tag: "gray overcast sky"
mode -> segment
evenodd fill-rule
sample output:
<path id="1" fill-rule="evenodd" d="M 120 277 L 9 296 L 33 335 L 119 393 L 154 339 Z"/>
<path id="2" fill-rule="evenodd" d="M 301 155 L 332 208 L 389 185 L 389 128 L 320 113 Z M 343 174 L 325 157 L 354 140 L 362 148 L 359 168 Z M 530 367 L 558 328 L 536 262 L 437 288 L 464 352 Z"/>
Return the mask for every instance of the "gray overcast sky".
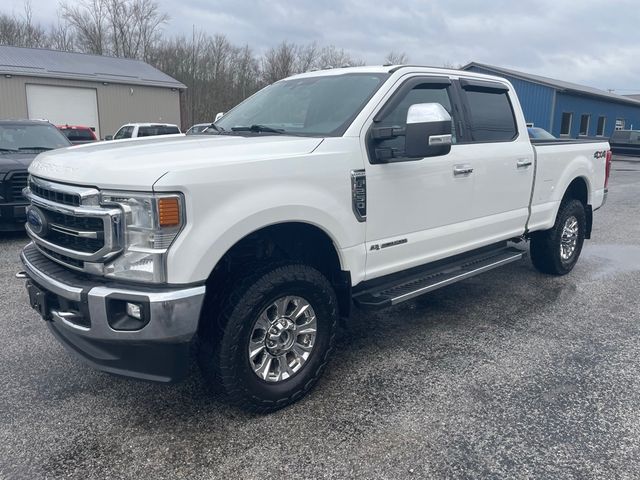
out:
<path id="1" fill-rule="evenodd" d="M 223 33 L 235 44 L 249 44 L 257 53 L 284 40 L 299 43 L 316 41 L 322 45 L 334 44 L 371 64 L 380 64 L 390 50 L 405 51 L 412 63 L 439 66 L 477 61 L 552 77 L 605 89 L 612 88 L 618 93 L 640 93 L 640 46 L 637 27 L 640 17 L 637 0 L 543 0 L 529 1 L 493 0 L 482 2 L 475 0 L 409 0 L 392 2 L 356 0 L 305 0 L 289 1 L 267 0 L 159 0 L 160 7 L 172 17 L 164 33 L 190 35 L 193 26 L 208 33 Z M 31 0 L 34 17 L 43 24 L 55 19 L 57 2 L 53 0 Z M 0 12 L 21 14 L 24 0 L 3 0 Z"/>

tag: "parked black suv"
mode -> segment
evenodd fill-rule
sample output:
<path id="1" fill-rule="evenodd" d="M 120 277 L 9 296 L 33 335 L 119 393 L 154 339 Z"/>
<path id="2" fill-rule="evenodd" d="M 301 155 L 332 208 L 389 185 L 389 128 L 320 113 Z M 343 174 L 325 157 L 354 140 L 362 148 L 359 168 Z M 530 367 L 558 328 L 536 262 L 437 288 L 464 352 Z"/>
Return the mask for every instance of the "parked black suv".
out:
<path id="1" fill-rule="evenodd" d="M 70 146 L 69 140 L 53 125 L 44 121 L 18 120 L 0 120 L 0 231 L 17 231 L 23 229 L 26 218 L 25 209 L 28 203 L 22 195 L 22 189 L 26 187 L 28 174 L 27 168 L 36 156 L 43 151 Z"/>

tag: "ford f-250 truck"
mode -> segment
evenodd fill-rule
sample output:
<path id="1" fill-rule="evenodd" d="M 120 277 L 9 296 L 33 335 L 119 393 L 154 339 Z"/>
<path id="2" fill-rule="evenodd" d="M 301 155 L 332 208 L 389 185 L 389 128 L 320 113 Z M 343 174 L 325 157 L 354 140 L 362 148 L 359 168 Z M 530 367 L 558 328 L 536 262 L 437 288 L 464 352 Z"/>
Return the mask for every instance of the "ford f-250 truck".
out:
<path id="1" fill-rule="evenodd" d="M 176 381 L 187 373 L 191 358 L 196 356 L 206 379 L 236 405 L 255 412 L 270 412 L 298 400 L 317 382 L 331 354 L 339 318 L 347 318 L 354 303 L 362 308 L 384 308 L 522 258 L 527 240 L 533 265 L 542 272 L 560 276 L 572 270 L 592 229 L 593 212 L 605 202 L 610 161 L 609 145 L 603 141 L 531 141 L 513 85 L 503 79 L 467 72 L 408 66 L 333 69 L 293 76 L 266 87 L 227 113 L 202 135 L 93 144 L 41 154 L 30 167 L 30 179 L 24 194 L 31 200 L 26 227 L 32 241 L 21 254 L 30 302 L 60 342 L 100 370 L 155 381 Z"/>

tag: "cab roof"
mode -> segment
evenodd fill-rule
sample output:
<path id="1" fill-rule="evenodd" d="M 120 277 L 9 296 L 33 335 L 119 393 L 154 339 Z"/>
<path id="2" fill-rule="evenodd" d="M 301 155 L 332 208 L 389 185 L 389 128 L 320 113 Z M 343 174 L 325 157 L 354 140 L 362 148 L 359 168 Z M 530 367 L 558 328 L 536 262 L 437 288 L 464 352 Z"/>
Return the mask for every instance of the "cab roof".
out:
<path id="1" fill-rule="evenodd" d="M 402 71 L 409 73 L 420 73 L 440 75 L 461 76 L 468 78 L 473 78 L 489 80 L 494 80 L 506 81 L 502 77 L 478 73 L 474 72 L 420 65 L 381 65 L 377 66 L 341 67 L 312 71 L 291 76 L 286 79 L 292 79 L 325 76 L 338 75 L 351 73 L 376 74 L 391 74 Z"/>

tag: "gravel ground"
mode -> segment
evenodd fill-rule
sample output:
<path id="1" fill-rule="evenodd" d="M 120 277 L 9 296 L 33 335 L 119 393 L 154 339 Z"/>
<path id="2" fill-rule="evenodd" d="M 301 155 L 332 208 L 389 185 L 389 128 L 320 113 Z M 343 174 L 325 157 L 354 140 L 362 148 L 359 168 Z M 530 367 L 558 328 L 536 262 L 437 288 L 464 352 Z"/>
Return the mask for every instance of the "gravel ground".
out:
<path id="1" fill-rule="evenodd" d="M 27 305 L 23 282 L 13 277 L 20 267 L 17 255 L 26 237 L 5 235 L 0 238 L 0 478 L 187 478 L 191 479 L 334 478 L 639 478 L 640 465 L 640 162 L 615 161 L 609 201 L 595 216 L 594 239 L 587 243 L 582 258 L 571 275 L 561 278 L 542 276 L 527 262 L 517 263 L 438 291 L 398 307 L 374 313 L 358 312 L 340 334 L 336 354 L 323 379 L 310 395 L 292 407 L 268 416 L 249 415 L 228 407 L 209 396 L 196 369 L 187 381 L 174 385 L 158 385 L 119 378 L 95 371 L 69 356 Z"/>

